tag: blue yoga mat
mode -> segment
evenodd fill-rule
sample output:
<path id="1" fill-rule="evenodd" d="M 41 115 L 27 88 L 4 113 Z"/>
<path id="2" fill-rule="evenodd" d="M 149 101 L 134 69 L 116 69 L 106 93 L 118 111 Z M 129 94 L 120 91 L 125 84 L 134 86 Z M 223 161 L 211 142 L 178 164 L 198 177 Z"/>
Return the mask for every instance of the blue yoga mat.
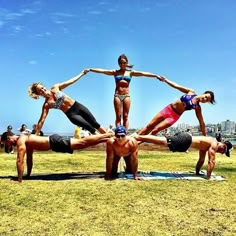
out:
<path id="1" fill-rule="evenodd" d="M 168 180 L 172 179 L 185 180 L 207 180 L 206 175 L 206 171 L 202 171 L 201 170 L 200 175 L 196 175 L 195 172 L 191 172 L 173 171 L 139 171 L 138 173 L 138 177 L 142 178 L 144 180 Z M 120 172 L 118 177 L 121 179 L 133 179 L 133 175 L 131 174 L 125 174 L 124 172 Z M 222 176 L 218 176 L 213 173 L 212 172 L 211 179 L 209 180 L 222 181 L 226 179 Z"/>

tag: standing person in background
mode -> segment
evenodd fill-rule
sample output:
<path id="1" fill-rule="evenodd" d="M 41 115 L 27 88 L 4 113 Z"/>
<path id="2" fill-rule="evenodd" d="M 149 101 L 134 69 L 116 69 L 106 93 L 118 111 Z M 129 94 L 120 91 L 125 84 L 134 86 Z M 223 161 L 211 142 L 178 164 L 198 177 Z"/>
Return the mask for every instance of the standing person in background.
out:
<path id="1" fill-rule="evenodd" d="M 33 124 L 32 129 L 33 127 L 31 134 L 35 134 L 36 133 L 37 125 L 35 124 Z M 43 130 L 42 132 L 40 129 L 40 136 L 44 136 Z"/>
<path id="2" fill-rule="evenodd" d="M 11 125 L 8 125 L 7 127 L 7 131 L 4 132 L 1 136 L 1 140 L 7 139 L 6 138 L 7 136 L 11 136 L 15 134 L 12 132 L 12 128 L 13 129 Z M 4 145 L 3 143 L 5 153 L 13 154 L 14 153 L 14 149 L 13 145 L 5 143 Z M 2 142 L 1 143 L 2 145 Z"/>
<path id="3" fill-rule="evenodd" d="M 133 66 L 128 63 L 128 59 L 126 55 L 124 54 L 123 54 L 118 57 L 118 62 L 120 69 L 116 70 L 110 70 L 94 68 L 90 68 L 85 70 L 87 72 L 91 71 L 92 72 L 105 74 L 110 76 L 114 76 L 116 85 L 115 89 L 114 98 L 114 106 L 116 118 L 115 123 L 116 126 L 122 125 L 126 127 L 127 131 L 129 127 L 129 117 L 128 119 L 131 102 L 129 90 L 129 85 L 133 76 L 140 77 L 140 76 L 144 76 L 154 78 L 158 78 L 156 79 L 162 80 L 162 77 L 148 72 L 144 72 L 131 70 Z M 123 125 L 121 121 L 121 120 L 123 120 Z"/>
<path id="4" fill-rule="evenodd" d="M 186 93 L 174 102 L 168 105 L 162 110 L 152 119 L 148 125 L 139 131 L 139 135 L 150 134 L 154 135 L 163 130 L 173 125 L 180 117 L 185 111 L 190 110 L 195 110 L 195 113 L 200 125 L 200 129 L 203 135 L 206 136 L 206 132 L 205 125 L 202 114 L 200 103 L 209 103 L 214 104 L 215 102 L 214 93 L 211 91 L 206 91 L 201 95 L 197 95 L 193 89 L 184 87 L 163 77 L 163 82 L 167 83 L 170 86 L 184 93 Z"/>
<path id="5" fill-rule="evenodd" d="M 114 129 L 112 124 L 110 124 L 107 130 L 107 132 L 114 132 Z"/>
<path id="6" fill-rule="evenodd" d="M 32 131 L 31 130 L 27 128 L 26 124 L 22 124 L 20 128 L 16 129 L 23 134 L 31 134 Z"/>
<path id="7" fill-rule="evenodd" d="M 81 128 L 78 126 L 77 125 L 74 131 L 74 138 L 79 139 L 81 138 L 80 135 Z"/>
<path id="8" fill-rule="evenodd" d="M 37 100 L 40 96 L 45 98 L 45 101 L 42 107 L 42 110 L 40 118 L 38 122 L 36 131 L 36 135 L 39 135 L 39 133 L 42 128 L 50 109 L 52 108 L 61 110 L 73 124 L 84 128 L 93 134 L 96 134 L 97 130 L 101 133 L 106 133 L 106 129 L 101 126 L 96 120 L 92 113 L 90 112 L 88 108 L 73 99 L 61 91 L 64 89 L 79 80 L 82 76 L 87 73 L 83 70 L 80 74 L 64 82 L 56 84 L 49 90 L 41 83 L 33 83 L 29 88 L 28 92 L 29 96 Z"/>

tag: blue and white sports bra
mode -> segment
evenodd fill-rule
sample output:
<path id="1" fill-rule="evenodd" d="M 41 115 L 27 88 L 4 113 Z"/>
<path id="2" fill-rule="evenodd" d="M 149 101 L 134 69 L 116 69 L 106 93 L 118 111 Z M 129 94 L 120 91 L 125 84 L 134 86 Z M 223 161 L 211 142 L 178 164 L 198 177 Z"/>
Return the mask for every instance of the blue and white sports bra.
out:
<path id="1" fill-rule="evenodd" d="M 63 103 L 65 98 L 65 94 L 63 92 L 59 91 L 55 93 L 56 101 L 53 103 L 48 103 L 50 107 L 56 109 L 60 109 L 60 108 Z"/>
<path id="2" fill-rule="evenodd" d="M 130 75 L 126 76 L 120 75 L 115 75 L 114 77 L 116 82 L 120 82 L 118 81 L 124 80 L 128 82 L 129 84 L 130 82 L 132 77 Z"/>
<path id="3" fill-rule="evenodd" d="M 193 98 L 197 96 L 196 94 L 190 95 L 186 95 L 186 94 L 182 96 L 181 95 L 180 101 L 181 99 L 181 102 L 185 103 L 185 110 L 189 110 L 194 109 L 199 106 L 199 103 L 194 104 L 192 101 Z"/>

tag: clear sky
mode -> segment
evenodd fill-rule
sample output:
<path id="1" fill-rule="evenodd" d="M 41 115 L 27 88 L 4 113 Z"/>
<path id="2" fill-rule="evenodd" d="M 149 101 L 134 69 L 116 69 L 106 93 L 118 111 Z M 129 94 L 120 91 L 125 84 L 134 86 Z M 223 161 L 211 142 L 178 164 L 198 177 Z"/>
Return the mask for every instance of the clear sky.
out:
<path id="1" fill-rule="evenodd" d="M 125 53 L 128 57 L 130 64 L 134 64 L 134 70 L 141 71 L 146 71 L 162 75 L 182 85 L 195 89 L 196 93 L 200 94 L 207 90 L 211 90 L 215 92 L 217 104 L 213 106 L 208 104 L 202 104 L 202 110 L 205 123 L 217 123 L 227 119 L 236 121 L 236 105 L 235 101 L 236 73 L 235 59 L 236 51 L 236 0 L 103 0 L 99 1 L 89 0 L 41 0 L 37 1 L 27 0 L 0 0 L 0 67 L 1 83 L 0 88 L 1 100 L 0 133 L 4 132 L 8 124 L 13 125 L 13 132 L 24 123 L 30 128 L 38 121 L 44 99 L 35 100 L 27 96 L 28 85 L 40 81 L 50 88 L 54 84 L 68 79 L 79 73 L 85 68 L 92 67 L 110 69 L 118 69 L 117 59 L 120 54 Z M 171 102 L 180 97 L 182 93 L 155 79 L 144 77 L 133 77 L 130 86 L 130 93 L 132 101 L 130 113 L 130 128 L 140 128 L 147 124 L 159 110 Z M 88 107 L 100 123 L 106 127 L 114 123 L 115 117 L 113 106 L 113 98 L 115 86 L 115 82 L 113 77 L 90 72 L 74 84 L 63 91 L 70 96 Z M 73 132 L 75 127 L 60 110 L 51 109 L 42 130 L 46 132 L 63 133 Z M 194 111 L 188 111 L 183 114 L 178 123 L 198 124 Z"/>

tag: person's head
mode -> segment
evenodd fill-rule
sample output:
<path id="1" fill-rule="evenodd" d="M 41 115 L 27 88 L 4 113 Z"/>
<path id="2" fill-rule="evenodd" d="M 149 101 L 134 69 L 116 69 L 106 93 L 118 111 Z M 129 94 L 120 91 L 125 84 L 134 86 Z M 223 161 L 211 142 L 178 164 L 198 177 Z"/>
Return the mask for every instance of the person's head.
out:
<path id="1" fill-rule="evenodd" d="M 116 127 L 114 132 L 115 132 L 116 141 L 117 140 L 119 140 L 119 142 L 123 142 L 121 141 L 125 140 L 126 134 L 127 134 L 126 129 L 124 126 L 121 125 Z"/>
<path id="2" fill-rule="evenodd" d="M 41 96 L 46 96 L 47 93 L 48 95 L 48 91 L 47 89 L 42 83 L 38 82 L 37 83 L 33 83 L 33 84 L 29 86 L 28 91 L 28 95 L 31 97 L 35 99 L 38 99 L 40 95 Z"/>
<path id="3" fill-rule="evenodd" d="M 7 126 L 7 131 L 10 132 L 8 131 L 12 131 L 12 126 L 10 125 Z"/>
<path id="4" fill-rule="evenodd" d="M 118 63 L 121 69 L 126 69 L 128 66 L 128 68 L 132 68 L 133 66 L 134 65 L 130 65 L 128 62 L 128 59 L 126 55 L 125 54 L 121 54 L 123 55 L 120 55 L 118 59 Z"/>
<path id="5" fill-rule="evenodd" d="M 232 143 L 229 141 L 225 141 L 223 142 L 219 142 L 218 144 L 218 148 L 217 152 L 222 153 L 220 154 L 224 154 L 228 157 L 230 157 L 230 152 L 232 151 L 233 147 Z"/>
<path id="6" fill-rule="evenodd" d="M 15 146 L 17 141 L 17 137 L 19 137 L 11 133 L 7 134 L 6 132 L 5 134 L 1 136 L 1 142 L 8 145 L 13 145 Z"/>
<path id="7" fill-rule="evenodd" d="M 213 92 L 211 91 L 206 91 L 201 95 L 199 97 L 199 101 L 203 103 L 209 103 L 213 104 L 217 103 L 215 101 L 215 97 Z"/>
<path id="8" fill-rule="evenodd" d="M 224 143 L 226 146 L 225 151 L 225 155 L 228 157 L 230 157 L 230 152 L 232 151 L 233 147 L 232 143 L 229 141 L 224 141 Z"/>
<path id="9" fill-rule="evenodd" d="M 22 131 L 26 130 L 27 127 L 26 124 L 22 124 L 20 129 L 21 133 Z"/>
<path id="10" fill-rule="evenodd" d="M 32 130 L 36 130 L 37 126 L 36 124 L 33 124 L 32 128 L 34 129 Z"/>

